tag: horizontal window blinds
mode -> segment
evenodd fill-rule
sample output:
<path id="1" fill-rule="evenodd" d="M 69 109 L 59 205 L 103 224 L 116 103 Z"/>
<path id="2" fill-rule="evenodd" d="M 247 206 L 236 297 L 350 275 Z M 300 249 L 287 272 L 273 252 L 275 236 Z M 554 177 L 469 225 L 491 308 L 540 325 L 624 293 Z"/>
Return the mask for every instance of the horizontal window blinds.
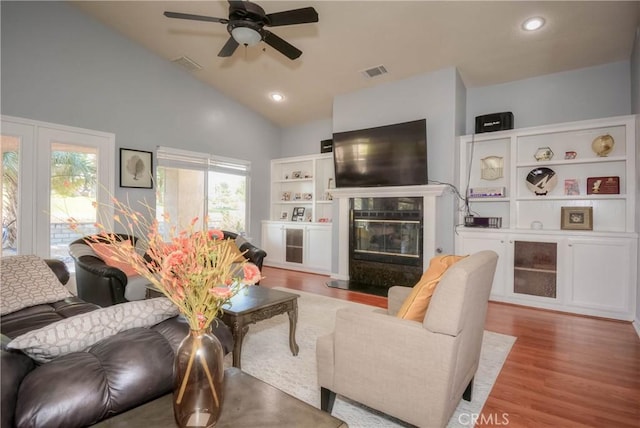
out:
<path id="1" fill-rule="evenodd" d="M 188 151 L 166 147 L 159 146 L 157 150 L 157 157 L 158 165 L 167 167 L 206 170 L 246 176 L 250 176 L 250 162 L 248 161 L 211 155 L 210 154 Z"/>

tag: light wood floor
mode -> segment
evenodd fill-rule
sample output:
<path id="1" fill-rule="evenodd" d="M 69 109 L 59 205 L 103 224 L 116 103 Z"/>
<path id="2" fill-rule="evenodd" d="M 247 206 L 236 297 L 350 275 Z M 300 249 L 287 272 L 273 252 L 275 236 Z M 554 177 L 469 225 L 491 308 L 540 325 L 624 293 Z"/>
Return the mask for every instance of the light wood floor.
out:
<path id="1" fill-rule="evenodd" d="M 490 302 L 486 323 L 486 330 L 515 336 L 517 339 L 483 409 L 476 426 L 538 427 L 592 427 L 605 428 L 640 427 L 640 340 L 630 323 L 579 316 L 498 303 Z M 264 267 L 262 285 L 272 287 L 279 286 L 386 308 L 386 298 L 330 288 L 325 285 L 329 277 L 280 269 Z"/>

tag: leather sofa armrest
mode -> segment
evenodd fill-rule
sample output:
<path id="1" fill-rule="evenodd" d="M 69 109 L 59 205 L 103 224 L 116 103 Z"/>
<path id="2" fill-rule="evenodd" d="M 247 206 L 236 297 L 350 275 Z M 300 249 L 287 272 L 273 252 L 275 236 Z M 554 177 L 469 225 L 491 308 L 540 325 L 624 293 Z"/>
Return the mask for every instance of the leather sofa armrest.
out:
<path id="1" fill-rule="evenodd" d="M 127 283 L 127 276 L 122 270 L 108 265 L 100 258 L 92 256 L 82 256 L 77 259 L 76 262 L 78 266 L 97 276 L 104 277 L 111 277 L 115 278 L 122 283 L 126 285 Z"/>
<path id="2" fill-rule="evenodd" d="M 45 262 L 54 273 L 55 273 L 59 280 L 63 285 L 67 284 L 70 278 L 70 274 L 66 265 L 62 260 L 54 259 L 44 259 Z"/>
<path id="3" fill-rule="evenodd" d="M 75 259 L 76 271 L 76 281 L 78 296 L 85 301 L 99 305 L 103 307 L 125 302 L 127 301 L 124 296 L 128 280 L 125 274 L 119 269 L 107 265 L 99 258 L 92 256 L 82 256 Z"/>
<path id="4" fill-rule="evenodd" d="M 11 340 L 8 336 L 1 335 L 0 364 L 0 393 L 1 397 L 0 418 L 0 426 L 5 427 L 10 427 L 14 426 L 15 410 L 20 385 L 25 376 L 35 368 L 35 363 L 26 355 L 20 351 L 8 349 L 6 346 Z"/>
<path id="5" fill-rule="evenodd" d="M 249 243 L 244 243 L 240 248 L 240 252 L 245 252 L 244 255 L 248 260 L 254 264 L 262 271 L 263 261 L 267 254 L 265 251 Z"/>

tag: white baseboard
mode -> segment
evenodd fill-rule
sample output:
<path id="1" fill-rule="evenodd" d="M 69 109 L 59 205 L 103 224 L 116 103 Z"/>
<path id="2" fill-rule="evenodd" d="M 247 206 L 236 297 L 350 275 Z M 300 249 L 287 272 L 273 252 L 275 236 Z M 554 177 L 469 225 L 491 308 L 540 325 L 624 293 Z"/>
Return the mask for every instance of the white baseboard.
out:
<path id="1" fill-rule="evenodd" d="M 636 318 L 632 323 L 633 326 L 639 338 L 640 336 L 640 320 Z"/>

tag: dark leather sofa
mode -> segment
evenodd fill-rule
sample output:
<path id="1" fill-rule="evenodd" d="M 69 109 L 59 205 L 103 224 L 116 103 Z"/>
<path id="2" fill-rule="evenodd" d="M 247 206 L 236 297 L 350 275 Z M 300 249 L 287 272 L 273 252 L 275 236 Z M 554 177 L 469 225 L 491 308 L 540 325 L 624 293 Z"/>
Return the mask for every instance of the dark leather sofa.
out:
<path id="1" fill-rule="evenodd" d="M 84 302 L 80 298 L 73 297 L 55 303 L 33 306 L 4 315 L 0 320 L 1 337 L 0 364 L 1 409 L 0 420 L 1 428 L 54 427 L 69 428 L 87 426 L 128 410 L 172 391 L 174 352 L 181 341 L 188 333 L 188 324 L 179 317 L 173 317 L 150 328 L 135 328 L 118 333 L 95 344 L 83 351 L 70 353 L 43 364 L 35 362 L 24 353 L 5 347 L 11 339 L 24 333 L 74 315 L 98 309 L 97 305 Z M 233 348 L 233 339 L 227 326 L 220 322 L 213 330 L 228 354 Z M 63 284 L 69 279 L 69 273 L 61 261 L 46 260 Z"/>
<path id="2" fill-rule="evenodd" d="M 70 243 L 71 253 L 75 263 L 78 296 L 85 301 L 105 307 L 120 303 L 126 302 L 125 293 L 128 281 L 127 276 L 119 269 L 108 265 L 96 255 L 83 254 L 78 256 L 73 250 L 73 245 L 88 245 L 83 237 Z M 245 240 L 239 247 L 240 251 L 245 252 L 245 257 L 262 271 L 263 261 L 266 256 L 266 252 Z M 135 247 L 138 238 L 124 234 L 116 234 L 121 240 L 131 240 Z M 224 238 L 236 240 L 238 236 L 235 232 L 223 231 Z"/>

